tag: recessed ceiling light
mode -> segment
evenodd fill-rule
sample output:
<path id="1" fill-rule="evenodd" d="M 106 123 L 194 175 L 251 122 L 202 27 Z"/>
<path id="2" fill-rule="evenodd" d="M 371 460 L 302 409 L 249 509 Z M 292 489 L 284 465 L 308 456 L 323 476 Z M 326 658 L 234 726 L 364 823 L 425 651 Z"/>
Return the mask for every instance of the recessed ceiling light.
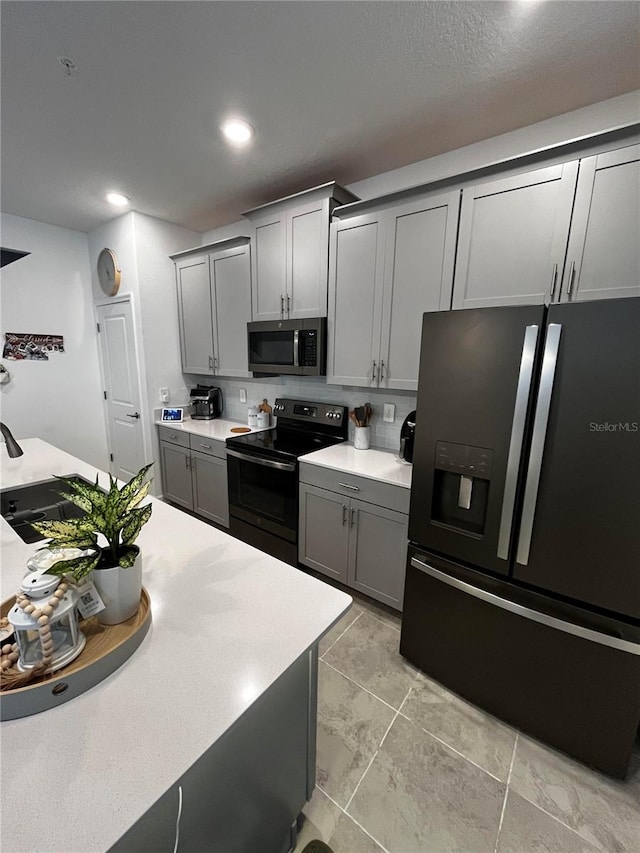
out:
<path id="1" fill-rule="evenodd" d="M 245 143 L 254 135 L 254 128 L 247 122 L 241 119 L 230 119 L 223 124 L 221 128 L 223 135 L 230 141 L 236 143 Z"/>
<path id="2" fill-rule="evenodd" d="M 117 192 L 110 192 L 106 194 L 106 200 L 111 204 L 115 206 L 126 206 L 130 200 L 125 196 Z"/>

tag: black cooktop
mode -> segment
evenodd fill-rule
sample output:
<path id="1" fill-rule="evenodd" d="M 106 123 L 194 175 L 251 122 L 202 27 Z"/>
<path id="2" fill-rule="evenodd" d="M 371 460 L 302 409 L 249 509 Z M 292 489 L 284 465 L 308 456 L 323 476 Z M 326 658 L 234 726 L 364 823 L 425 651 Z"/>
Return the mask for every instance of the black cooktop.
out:
<path id="1" fill-rule="evenodd" d="M 277 399 L 273 409 L 278 418 L 277 426 L 267 430 L 231 437 L 226 440 L 227 447 L 246 454 L 273 458 L 293 460 L 303 455 L 344 441 L 347 437 L 347 410 L 344 406 L 306 401 Z"/>

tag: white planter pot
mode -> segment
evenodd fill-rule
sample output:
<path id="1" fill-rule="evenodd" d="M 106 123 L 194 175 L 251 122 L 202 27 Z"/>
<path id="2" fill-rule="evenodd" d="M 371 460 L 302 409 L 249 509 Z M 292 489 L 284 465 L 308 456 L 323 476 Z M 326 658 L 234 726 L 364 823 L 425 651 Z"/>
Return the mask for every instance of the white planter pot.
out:
<path id="1" fill-rule="evenodd" d="M 134 615 L 139 608 L 142 588 L 142 558 L 139 551 L 134 564 L 129 568 L 113 567 L 94 570 L 92 580 L 105 605 L 105 609 L 96 615 L 100 623 L 106 625 L 114 625 L 125 621 Z"/>

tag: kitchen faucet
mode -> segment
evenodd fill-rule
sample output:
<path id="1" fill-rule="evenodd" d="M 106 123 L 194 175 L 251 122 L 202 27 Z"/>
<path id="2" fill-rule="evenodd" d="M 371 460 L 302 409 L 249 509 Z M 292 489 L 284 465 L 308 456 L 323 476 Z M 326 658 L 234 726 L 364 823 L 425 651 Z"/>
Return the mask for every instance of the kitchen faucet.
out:
<path id="1" fill-rule="evenodd" d="M 15 458 L 23 455 L 23 450 L 17 442 L 8 427 L 4 423 L 0 422 L 0 430 L 4 438 L 7 449 L 7 452 L 10 458 Z"/>

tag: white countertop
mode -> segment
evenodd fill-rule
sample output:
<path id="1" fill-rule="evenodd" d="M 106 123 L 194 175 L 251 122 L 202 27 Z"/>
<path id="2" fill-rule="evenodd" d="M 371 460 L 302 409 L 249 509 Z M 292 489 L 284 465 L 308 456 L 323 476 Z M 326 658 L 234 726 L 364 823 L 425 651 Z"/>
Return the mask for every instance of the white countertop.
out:
<path id="1" fill-rule="evenodd" d="M 412 465 L 401 461 L 395 452 L 373 448 L 366 450 L 355 449 L 353 444 L 344 442 L 305 455 L 299 458 L 301 462 L 307 463 L 336 470 L 344 473 L 348 473 L 410 489 L 411 485 Z"/>
<path id="2" fill-rule="evenodd" d="M 187 415 L 182 423 L 163 422 L 158 419 L 155 421 L 156 425 L 188 433 L 207 437 L 213 440 L 223 441 L 237 434 L 230 431 L 236 427 L 246 427 L 249 432 L 259 432 L 272 427 L 249 428 L 246 423 L 221 418 L 217 418 L 209 420 L 195 420 Z"/>
<path id="3" fill-rule="evenodd" d="M 77 698 L 49 711 L 0 724 L 2 759 L 2 853 L 59 851 L 85 853 L 110 847 L 181 776 L 300 655 L 313 646 L 349 607 L 351 597 L 154 498 L 153 515 L 138 539 L 143 555 L 143 581 L 152 601 L 152 626 L 139 648 L 124 665 L 104 681 Z M 52 474 L 77 473 L 94 480 L 96 469 L 37 439 L 20 440 L 25 455 L 9 460 L 4 445 L 0 447 L 1 488 L 50 478 Z M 0 519 L 2 600 L 15 593 L 27 560 L 41 544 L 25 545 L 4 519 Z M 208 427 L 225 422 L 202 422 Z"/>

